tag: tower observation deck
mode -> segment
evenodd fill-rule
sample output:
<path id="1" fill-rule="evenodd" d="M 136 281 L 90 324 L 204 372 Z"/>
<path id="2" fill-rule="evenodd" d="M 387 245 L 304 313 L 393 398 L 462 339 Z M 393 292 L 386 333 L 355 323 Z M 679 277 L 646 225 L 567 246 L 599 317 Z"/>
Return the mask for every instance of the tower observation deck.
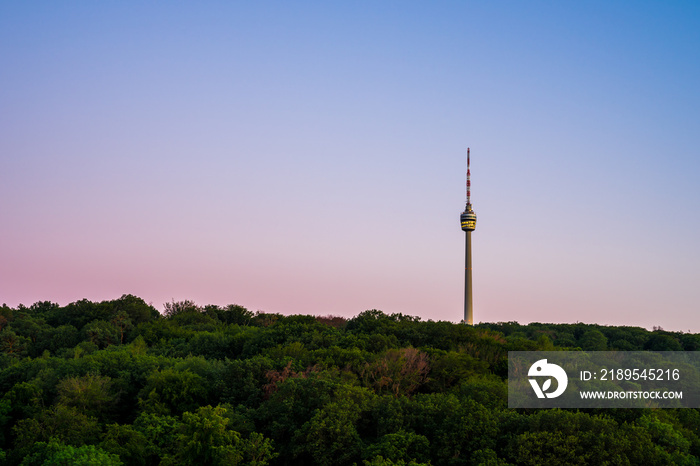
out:
<path id="1" fill-rule="evenodd" d="M 472 208 L 470 193 L 471 184 L 470 179 L 470 150 L 468 147 L 467 152 L 467 198 L 465 210 L 460 215 L 461 228 L 465 233 L 466 238 L 465 249 L 465 281 L 464 304 L 464 318 L 462 322 L 472 326 L 473 323 L 472 292 L 472 271 L 471 248 L 471 232 L 475 230 L 476 224 L 476 215 Z"/>

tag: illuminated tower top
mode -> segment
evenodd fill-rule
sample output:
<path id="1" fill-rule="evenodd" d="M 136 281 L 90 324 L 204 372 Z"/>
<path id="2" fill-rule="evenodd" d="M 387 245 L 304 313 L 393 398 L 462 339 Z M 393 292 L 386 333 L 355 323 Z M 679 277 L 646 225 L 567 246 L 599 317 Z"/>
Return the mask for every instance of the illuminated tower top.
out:
<path id="1" fill-rule="evenodd" d="M 476 215 L 472 208 L 470 196 L 471 185 L 470 176 L 470 150 L 468 147 L 467 152 L 467 178 L 466 187 L 467 197 L 465 210 L 460 217 L 462 230 L 466 232 L 470 232 L 475 230 L 476 222 Z"/>

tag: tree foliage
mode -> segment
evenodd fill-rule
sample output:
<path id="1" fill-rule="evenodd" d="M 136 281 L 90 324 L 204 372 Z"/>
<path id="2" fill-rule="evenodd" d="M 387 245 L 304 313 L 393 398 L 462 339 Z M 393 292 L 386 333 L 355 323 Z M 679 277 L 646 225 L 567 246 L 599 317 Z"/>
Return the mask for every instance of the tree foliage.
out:
<path id="1" fill-rule="evenodd" d="M 239 305 L 198 305 L 191 301 L 168 302 L 162 314 L 134 295 L 124 295 L 117 300 L 97 302 L 82 300 L 63 306 L 46 301 L 15 308 L 0 306 L 0 460 L 1 464 L 201 465 L 367 465 L 650 464 L 698 464 L 700 453 L 700 410 L 508 410 L 507 405 L 507 352 L 514 350 L 606 350 L 695 351 L 700 349 L 700 335 L 634 327 L 610 327 L 595 325 L 500 322 L 468 326 L 370 310 L 351 319 L 252 312 Z"/>

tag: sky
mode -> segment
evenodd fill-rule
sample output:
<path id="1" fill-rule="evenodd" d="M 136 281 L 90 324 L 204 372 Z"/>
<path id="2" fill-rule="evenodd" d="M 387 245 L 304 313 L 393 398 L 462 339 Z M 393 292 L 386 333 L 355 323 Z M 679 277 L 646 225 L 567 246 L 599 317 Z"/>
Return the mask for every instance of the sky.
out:
<path id="1" fill-rule="evenodd" d="M 458 222 L 465 203 L 466 148 L 471 147 L 472 202 L 479 221 L 472 235 L 474 322 L 580 322 L 700 332 L 700 3 L 693 1 L 550 1 L 164 2 L 0 1 L 0 301 L 12 307 L 47 300 L 63 305 L 85 298 L 96 302 L 134 293 L 162 311 L 164 302 L 191 300 L 200 305 L 237 303 L 255 311 L 352 317 L 367 309 L 457 322 L 463 317 L 464 235 Z"/>

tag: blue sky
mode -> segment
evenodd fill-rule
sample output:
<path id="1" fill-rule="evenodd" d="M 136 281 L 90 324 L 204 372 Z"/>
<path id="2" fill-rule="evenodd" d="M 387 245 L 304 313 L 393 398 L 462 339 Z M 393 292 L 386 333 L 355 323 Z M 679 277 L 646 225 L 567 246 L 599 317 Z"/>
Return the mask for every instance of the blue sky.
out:
<path id="1" fill-rule="evenodd" d="M 464 208 L 465 148 L 472 147 L 473 203 L 479 220 L 474 235 L 474 321 L 589 322 L 700 331 L 698 315 L 700 166 L 697 129 L 700 125 L 700 6 L 695 2 L 542 2 L 172 2 L 165 4 L 134 2 L 5 2 L 0 5 L 0 285 L 0 300 L 12 306 L 48 299 L 63 304 L 83 298 L 102 301 L 132 292 L 161 309 L 164 301 L 190 299 L 202 304 L 236 304 L 268 312 L 352 315 L 371 308 L 457 322 L 462 315 L 463 237 L 457 217 Z"/>

